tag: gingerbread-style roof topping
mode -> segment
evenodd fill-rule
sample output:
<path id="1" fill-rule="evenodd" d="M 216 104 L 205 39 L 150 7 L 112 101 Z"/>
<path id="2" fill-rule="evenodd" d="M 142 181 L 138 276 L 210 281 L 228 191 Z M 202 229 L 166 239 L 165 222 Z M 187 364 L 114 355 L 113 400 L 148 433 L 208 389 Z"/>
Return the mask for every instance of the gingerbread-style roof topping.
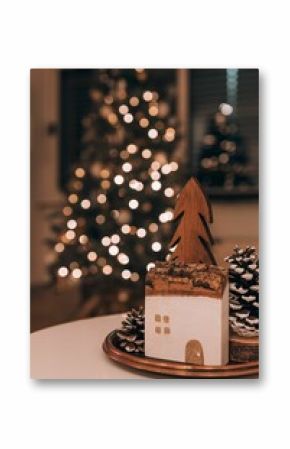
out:
<path id="1" fill-rule="evenodd" d="M 186 264 L 178 261 L 170 261 L 164 262 L 156 262 L 156 266 L 150 270 L 146 277 L 146 295 L 157 295 L 161 294 L 176 295 L 200 296 L 222 298 L 227 281 L 227 270 L 221 267 L 214 265 L 209 265 L 202 263 L 190 263 Z"/>

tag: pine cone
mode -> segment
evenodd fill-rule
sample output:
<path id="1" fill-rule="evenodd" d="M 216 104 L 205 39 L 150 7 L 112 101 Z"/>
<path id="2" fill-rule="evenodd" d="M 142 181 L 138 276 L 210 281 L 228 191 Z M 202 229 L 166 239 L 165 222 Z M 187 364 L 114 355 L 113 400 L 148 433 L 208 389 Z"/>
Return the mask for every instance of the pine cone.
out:
<path id="1" fill-rule="evenodd" d="M 122 321 L 122 329 L 117 331 L 118 344 L 121 349 L 127 352 L 132 353 L 144 353 L 144 343 L 145 323 L 145 319 L 144 310 L 142 306 L 137 310 L 133 309 L 129 312 L 128 312 L 124 321 Z"/>
<path id="2" fill-rule="evenodd" d="M 230 326 L 234 332 L 241 336 L 249 337 L 258 336 L 259 332 L 259 261 L 255 246 L 248 246 L 244 249 L 240 249 L 236 244 L 233 255 L 225 258 L 229 265 L 230 299 Z"/>

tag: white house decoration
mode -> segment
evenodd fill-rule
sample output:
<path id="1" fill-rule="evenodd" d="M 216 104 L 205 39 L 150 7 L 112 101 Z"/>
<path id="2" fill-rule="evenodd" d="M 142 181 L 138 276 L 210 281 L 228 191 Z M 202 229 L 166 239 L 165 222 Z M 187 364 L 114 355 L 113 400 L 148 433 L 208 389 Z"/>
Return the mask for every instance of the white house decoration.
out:
<path id="1" fill-rule="evenodd" d="M 156 267 L 151 269 L 146 277 L 145 300 L 145 355 L 149 357 L 202 365 L 223 365 L 228 363 L 229 355 L 229 300 L 227 271 L 223 268 L 217 266 L 200 263 L 190 263 L 186 264 L 173 260 L 165 262 L 157 262 Z"/>

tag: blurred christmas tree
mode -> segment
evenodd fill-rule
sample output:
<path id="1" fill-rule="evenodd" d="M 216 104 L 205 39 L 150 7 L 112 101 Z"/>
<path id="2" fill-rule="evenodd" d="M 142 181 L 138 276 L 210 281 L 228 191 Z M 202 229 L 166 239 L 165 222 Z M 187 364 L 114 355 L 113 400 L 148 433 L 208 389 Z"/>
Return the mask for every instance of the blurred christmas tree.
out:
<path id="1" fill-rule="evenodd" d="M 252 183 L 251 179 L 247 171 L 247 165 L 248 159 L 246 154 L 244 142 L 239 130 L 238 123 L 233 114 L 233 108 L 230 104 L 222 103 L 217 111 L 211 119 L 200 150 L 199 158 L 198 177 L 201 183 L 207 187 L 221 187 L 227 191 L 231 191 L 236 188 L 240 190 L 246 190 Z"/>
<path id="2" fill-rule="evenodd" d="M 85 298 L 89 297 L 93 291 L 105 292 L 109 298 L 111 289 L 115 290 L 111 301 L 119 300 L 119 303 L 134 303 L 134 299 L 130 292 L 142 299 L 144 273 L 156 259 L 163 259 L 167 253 L 167 244 L 171 235 L 172 208 L 178 189 L 176 178 L 178 164 L 172 157 L 176 144 L 175 118 L 171 116 L 169 97 L 162 98 L 157 91 L 148 89 L 148 72 L 142 69 L 125 73 L 121 70 L 99 70 L 95 85 L 90 92 L 92 110 L 83 120 L 83 131 L 81 159 L 74 169 L 67 188 L 67 202 L 60 215 L 54 217 L 52 228 L 56 238 L 49 241 L 57 256 L 49 269 L 54 278 L 79 279 L 82 283 Z M 119 310 L 118 306 L 112 309 L 102 305 L 102 312 Z"/>

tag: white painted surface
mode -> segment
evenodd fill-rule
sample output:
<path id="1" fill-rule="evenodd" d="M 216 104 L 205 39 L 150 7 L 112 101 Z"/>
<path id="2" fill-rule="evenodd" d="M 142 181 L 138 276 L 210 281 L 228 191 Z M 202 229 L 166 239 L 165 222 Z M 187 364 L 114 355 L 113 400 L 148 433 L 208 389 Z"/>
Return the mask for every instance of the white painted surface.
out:
<path id="1" fill-rule="evenodd" d="M 209 365 L 219 365 L 228 363 L 228 306 L 228 285 L 224 293 L 223 299 L 189 296 L 147 296 L 145 302 L 145 355 L 152 357 L 185 362 L 185 348 L 187 343 L 191 340 L 199 340 L 203 348 L 204 358 L 204 364 Z M 155 322 L 155 315 L 161 315 L 161 322 Z M 163 320 L 164 316 L 169 316 L 169 322 L 165 324 Z M 164 331 L 166 326 L 171 332 L 167 335 Z M 161 333 L 156 333 L 155 328 L 161 327 Z"/>
<path id="2" fill-rule="evenodd" d="M 122 315 L 113 315 L 88 319 L 51 327 L 31 334 L 31 377 L 34 379 L 135 379 L 158 378 L 158 376 L 147 374 L 141 372 L 128 369 L 111 361 L 104 353 L 102 349 L 102 344 L 107 334 L 113 330 L 121 327 Z"/>

